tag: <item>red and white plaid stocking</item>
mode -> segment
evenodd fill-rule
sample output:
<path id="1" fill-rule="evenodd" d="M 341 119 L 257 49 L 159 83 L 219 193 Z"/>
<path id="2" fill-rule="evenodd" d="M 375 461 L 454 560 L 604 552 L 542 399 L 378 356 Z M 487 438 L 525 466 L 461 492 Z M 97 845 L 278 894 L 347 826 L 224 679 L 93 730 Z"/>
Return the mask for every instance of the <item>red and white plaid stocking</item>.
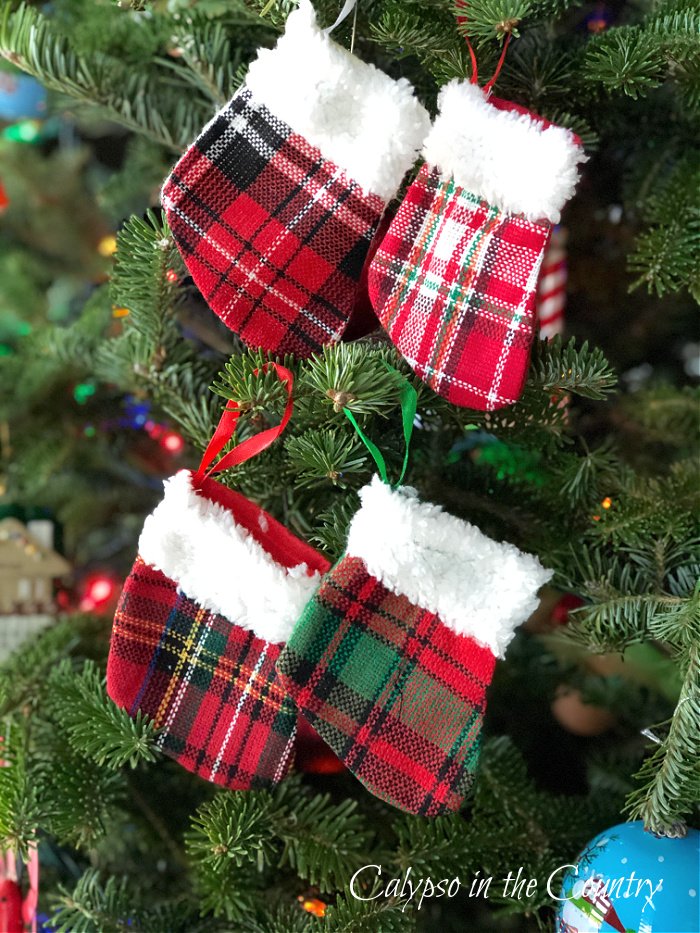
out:
<path id="1" fill-rule="evenodd" d="M 455 405 L 490 411 L 516 402 L 522 390 L 535 326 L 534 307 L 538 273 L 551 228 L 576 187 L 578 163 L 585 158 L 579 141 L 572 132 L 543 121 L 518 106 L 491 99 L 475 83 L 452 81 L 440 94 L 440 111 L 422 149 L 425 162 L 400 207 L 370 266 L 369 279 L 370 295 L 377 314 L 400 352 L 424 382 Z"/>
<path id="2" fill-rule="evenodd" d="M 405 79 L 396 81 L 333 42 L 317 24 L 310 0 L 304 0 L 288 18 L 286 31 L 273 50 L 261 50 L 249 70 L 245 84 L 222 111 L 218 113 L 174 168 L 163 188 L 162 201 L 171 229 L 189 271 L 210 306 L 247 344 L 281 355 L 289 352 L 305 358 L 340 339 L 350 315 L 367 252 L 385 206 L 417 156 L 429 127 L 429 117 Z"/>

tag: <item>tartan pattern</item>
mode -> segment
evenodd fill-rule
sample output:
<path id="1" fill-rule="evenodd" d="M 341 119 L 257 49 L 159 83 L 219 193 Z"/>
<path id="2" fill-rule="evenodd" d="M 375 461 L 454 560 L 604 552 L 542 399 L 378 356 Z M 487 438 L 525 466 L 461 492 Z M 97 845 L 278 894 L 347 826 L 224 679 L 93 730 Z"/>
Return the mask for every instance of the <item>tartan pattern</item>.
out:
<path id="1" fill-rule="evenodd" d="M 173 169 L 163 188 L 162 201 L 173 235 L 192 277 L 213 310 L 246 344 L 280 355 L 290 353 L 304 358 L 339 340 L 350 315 L 367 253 L 385 204 L 380 196 L 364 193 L 358 184 L 316 148 L 253 98 L 245 85 L 210 123 Z"/>
<path id="2" fill-rule="evenodd" d="M 345 556 L 335 565 L 305 609 L 276 665 L 282 682 L 314 729 L 373 794 L 402 810 L 429 817 L 459 808 L 472 783 L 479 753 L 486 687 L 491 681 L 495 660 L 491 651 L 467 637 L 456 634 L 435 615 L 412 604 L 405 596 L 394 594 L 369 573 L 361 558 Z"/>
<path id="3" fill-rule="evenodd" d="M 424 164 L 402 203 L 371 264 L 369 275 L 370 295 L 377 315 L 400 352 L 419 377 L 434 391 L 456 405 L 490 411 L 516 402 L 524 384 L 535 324 L 534 309 L 538 273 L 551 227 L 498 210 Z"/>
<path id="4" fill-rule="evenodd" d="M 138 557 L 126 582 L 116 612 L 109 655 L 107 684 L 110 697 L 133 717 L 138 709 L 152 718 L 160 731 L 156 742 L 163 752 L 203 778 L 226 787 L 238 790 L 268 788 L 282 780 L 291 765 L 297 715 L 294 705 L 286 695 L 274 670 L 281 646 L 269 643 L 218 614 L 207 611 L 179 590 L 176 583 Z"/>

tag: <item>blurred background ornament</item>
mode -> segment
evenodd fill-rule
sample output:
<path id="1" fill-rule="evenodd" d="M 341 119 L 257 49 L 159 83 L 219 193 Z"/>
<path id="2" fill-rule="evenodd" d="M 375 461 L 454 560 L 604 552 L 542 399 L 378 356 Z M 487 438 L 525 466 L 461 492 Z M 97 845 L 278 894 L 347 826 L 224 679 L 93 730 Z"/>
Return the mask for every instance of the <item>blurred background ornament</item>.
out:
<path id="1" fill-rule="evenodd" d="M 0 520 L 0 661 L 9 656 L 18 646 L 50 624 L 58 612 L 54 591 L 54 579 L 67 575 L 71 569 L 70 564 L 53 549 L 54 525 L 52 521 L 44 519 L 29 521 L 26 525 L 15 517 L 6 517 Z"/>
<path id="2" fill-rule="evenodd" d="M 47 91 L 36 79 L 23 73 L 6 60 L 0 58 L 0 121 L 13 122 L 23 119 L 44 119 L 47 109 Z"/>
<path id="3" fill-rule="evenodd" d="M 22 914 L 22 892 L 17 882 L 10 879 L 0 880 L 0 929 L 5 933 L 23 933 L 24 929 Z"/>
<path id="4" fill-rule="evenodd" d="M 0 932 L 5 933 L 23 933 L 27 930 L 37 933 L 37 919 L 36 915 L 39 889 L 39 859 L 36 843 L 31 843 L 28 848 L 27 862 L 20 860 L 11 849 L 0 853 Z M 0 759 L 0 768 L 5 764 Z"/>
<path id="5" fill-rule="evenodd" d="M 345 771 L 345 767 L 341 761 L 305 719 L 300 715 L 298 722 L 294 762 L 296 770 L 306 774 L 327 775 L 339 774 Z"/>
<path id="6" fill-rule="evenodd" d="M 565 313 L 568 275 L 567 258 L 567 249 L 568 231 L 560 224 L 553 228 L 549 244 L 545 252 L 538 281 L 536 296 L 536 313 L 540 339 L 549 339 L 558 334 L 563 334 L 565 329 Z"/>
<path id="7" fill-rule="evenodd" d="M 315 917 L 320 918 L 325 917 L 328 905 L 318 897 L 312 896 L 306 896 L 300 895 L 297 899 L 305 912 Z"/>
<path id="8" fill-rule="evenodd" d="M 611 711 L 599 706 L 585 702 L 580 691 L 567 684 L 563 684 L 558 687 L 551 708 L 555 720 L 567 731 L 574 735 L 584 737 L 593 737 L 601 735 L 608 731 L 616 725 L 617 719 Z"/>
<path id="9" fill-rule="evenodd" d="M 570 613 L 574 610 L 579 608 L 585 605 L 585 601 L 580 597 L 575 594 L 569 593 L 564 593 L 557 601 L 553 607 L 551 613 L 551 621 L 554 626 L 564 626 L 568 624 L 570 620 Z"/>
<path id="10" fill-rule="evenodd" d="M 596 35 L 606 31 L 615 19 L 615 13 L 607 3 L 603 2 L 597 2 L 592 9 L 584 17 L 582 22 L 585 29 L 589 34 Z"/>

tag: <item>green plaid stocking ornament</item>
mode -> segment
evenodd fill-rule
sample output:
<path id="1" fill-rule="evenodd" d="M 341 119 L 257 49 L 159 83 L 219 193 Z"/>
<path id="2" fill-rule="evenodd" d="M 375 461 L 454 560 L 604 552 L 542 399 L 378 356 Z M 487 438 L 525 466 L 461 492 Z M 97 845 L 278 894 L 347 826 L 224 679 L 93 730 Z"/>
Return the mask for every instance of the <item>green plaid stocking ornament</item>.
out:
<path id="1" fill-rule="evenodd" d="M 377 475 L 360 493 L 361 507 L 351 523 L 346 552 L 328 574 L 304 610 L 278 660 L 277 670 L 285 689 L 317 732 L 373 794 L 404 811 L 430 817 L 459 808 L 472 784 L 478 759 L 486 690 L 491 680 L 496 659 L 503 656 L 516 628 L 537 606 L 536 591 L 552 576 L 533 555 L 524 554 L 511 544 L 494 542 L 475 527 L 420 499 L 411 487 L 392 488 Z"/>

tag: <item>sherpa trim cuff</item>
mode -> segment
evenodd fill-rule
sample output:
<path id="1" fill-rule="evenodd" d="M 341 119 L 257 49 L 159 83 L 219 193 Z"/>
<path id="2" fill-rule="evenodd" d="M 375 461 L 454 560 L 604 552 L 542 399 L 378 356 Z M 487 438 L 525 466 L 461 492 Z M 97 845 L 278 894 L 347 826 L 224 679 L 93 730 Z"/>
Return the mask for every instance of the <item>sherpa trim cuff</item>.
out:
<path id="1" fill-rule="evenodd" d="M 404 79 L 394 80 L 374 66 L 364 62 L 336 43 L 318 25 L 310 0 L 301 0 L 298 9 L 289 15 L 284 33 L 273 50 L 262 49 L 249 69 L 246 84 L 255 99 L 321 151 L 322 155 L 340 167 L 368 193 L 376 194 L 387 201 L 394 195 L 406 172 L 416 160 L 430 125 L 429 114 L 414 96 L 413 87 Z"/>
<path id="2" fill-rule="evenodd" d="M 229 510 L 199 494 L 192 486 L 192 473 L 184 469 L 165 482 L 165 497 L 145 522 L 139 542 L 139 553 L 142 559 L 176 582 L 179 589 L 205 609 L 219 614 L 269 642 L 278 643 L 286 641 L 302 610 L 320 584 L 321 575 L 317 572 L 310 574 L 306 562 L 288 568 L 277 562 L 245 528 L 238 524 Z M 264 532 L 268 521 L 261 509 L 258 520 Z"/>
<path id="3" fill-rule="evenodd" d="M 443 175 L 454 178 L 456 184 L 506 212 L 523 215 L 532 222 L 544 219 L 554 223 L 559 222 L 561 209 L 573 194 L 578 178 L 577 164 L 587 159 L 572 132 L 564 128 L 545 124 L 526 114 L 498 109 L 491 104 L 481 88 L 467 81 L 453 80 L 442 89 L 439 98 L 439 113 L 424 143 L 423 158 L 432 167 L 438 167 Z"/>
<path id="4" fill-rule="evenodd" d="M 519 551 L 514 545 L 493 541 L 472 525 L 443 511 L 439 506 L 419 501 L 415 490 L 405 486 L 394 491 L 376 476 L 360 491 L 361 505 L 350 526 L 347 553 L 364 561 L 368 571 L 394 593 L 405 595 L 413 604 L 437 614 L 444 623 L 458 634 L 469 636 L 502 658 L 515 630 L 538 606 L 537 590 L 552 577 L 552 571 L 544 569 L 536 557 Z"/>

